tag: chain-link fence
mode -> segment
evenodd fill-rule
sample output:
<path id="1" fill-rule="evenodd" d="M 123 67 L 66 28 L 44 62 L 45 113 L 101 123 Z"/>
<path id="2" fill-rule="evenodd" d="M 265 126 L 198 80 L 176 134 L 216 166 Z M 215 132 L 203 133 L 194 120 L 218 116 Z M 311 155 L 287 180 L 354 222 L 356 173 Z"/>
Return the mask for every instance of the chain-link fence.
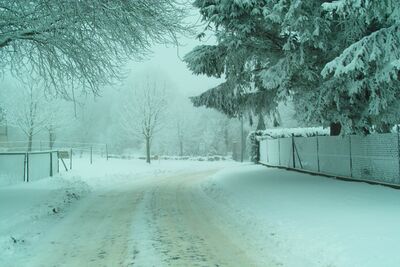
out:
<path id="1" fill-rule="evenodd" d="M 297 137 L 260 140 L 259 148 L 260 162 L 271 166 L 277 166 L 304 170 L 316 173 L 345 177 L 357 180 L 363 180 L 391 184 L 400 185 L 400 152 L 399 133 L 390 133 L 386 134 L 376 134 L 365 136 L 331 136 Z"/>
<path id="2" fill-rule="evenodd" d="M 0 152 L 0 185 L 7 185 L 38 180 L 47 177 L 52 176 L 59 172 L 59 162 L 58 151 L 42 151 L 38 152 Z"/>
<path id="3" fill-rule="evenodd" d="M 102 158 L 109 158 L 108 148 L 107 144 L 99 143 L 90 143 L 67 141 L 56 141 L 52 142 L 48 141 L 38 140 L 34 141 L 30 144 L 26 141 L 18 141 L 0 142 L 0 152 L 16 152 L 37 151 L 47 151 L 51 150 L 64 151 L 68 151 L 75 158 L 85 158 L 91 163 L 97 159 Z"/>
<path id="4" fill-rule="evenodd" d="M 74 160 L 80 158 L 82 162 L 92 163 L 101 158 L 109 159 L 108 148 L 107 144 L 97 143 L 90 143 L 63 141 L 34 141 L 30 143 L 26 141 L 11 141 L 7 142 L 0 142 L 0 185 L 6 185 L 37 180 L 46 177 L 52 176 L 61 169 L 67 171 L 73 168 Z"/>

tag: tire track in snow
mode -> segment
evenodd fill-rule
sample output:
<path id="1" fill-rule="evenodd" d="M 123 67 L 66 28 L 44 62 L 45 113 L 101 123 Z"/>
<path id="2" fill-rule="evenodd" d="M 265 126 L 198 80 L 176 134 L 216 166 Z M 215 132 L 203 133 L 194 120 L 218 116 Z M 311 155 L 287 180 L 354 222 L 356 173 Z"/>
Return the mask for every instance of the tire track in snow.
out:
<path id="1" fill-rule="evenodd" d="M 278 266 L 278 264 L 265 264 L 257 249 L 246 236 L 249 227 L 236 224 L 237 214 L 224 203 L 219 203 L 207 196 L 200 185 L 218 170 L 208 171 L 152 177 L 140 183 L 111 188 L 107 191 L 99 192 L 85 199 L 56 226 L 51 229 L 38 248 L 33 251 L 31 260 L 20 266 L 54 266 L 58 267 L 71 266 L 161 266 L 241 266 Z"/>
<path id="2" fill-rule="evenodd" d="M 151 220 L 148 227 L 153 229 L 153 240 L 152 245 L 161 258 L 162 266 L 259 266 L 247 255 L 246 246 L 241 247 L 238 242 L 232 239 L 237 233 L 231 232 L 229 228 L 224 228 L 228 225 L 213 210 L 215 207 L 208 205 L 210 203 L 205 201 L 196 182 L 216 172 L 217 171 L 209 171 L 200 173 L 181 175 L 162 180 L 150 193 L 149 203 L 148 207 L 151 211 Z"/>
<path id="3" fill-rule="evenodd" d="M 125 259 L 129 258 L 128 254 L 133 253 L 128 250 L 128 245 L 131 240 L 131 227 L 132 219 L 136 207 L 141 201 L 144 194 L 128 188 L 124 189 L 103 192 L 89 197 L 82 201 L 81 205 L 64 219 L 60 224 L 56 226 L 46 235 L 47 237 L 35 251 L 31 260 L 25 264 L 28 266 L 119 266 L 127 266 Z"/>

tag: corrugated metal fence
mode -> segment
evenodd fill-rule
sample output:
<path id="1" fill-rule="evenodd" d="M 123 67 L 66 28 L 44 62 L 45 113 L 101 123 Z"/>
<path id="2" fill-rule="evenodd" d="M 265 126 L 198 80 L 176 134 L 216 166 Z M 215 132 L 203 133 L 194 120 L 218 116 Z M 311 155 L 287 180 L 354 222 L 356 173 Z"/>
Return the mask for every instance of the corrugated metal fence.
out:
<path id="1" fill-rule="evenodd" d="M 399 135 L 395 133 L 390 133 L 386 134 L 377 134 L 365 136 L 327 136 L 305 137 L 294 137 L 274 139 L 268 139 L 260 141 L 260 162 L 272 166 L 278 166 L 299 169 L 329 175 L 346 177 L 358 180 L 365 180 L 391 184 L 400 185 L 400 164 Z"/>
<path id="2" fill-rule="evenodd" d="M 0 185 L 6 185 L 24 182 L 34 181 L 43 178 L 51 176 L 59 172 L 59 168 L 58 151 L 42 151 L 38 152 L 29 152 L 25 153 L 21 152 L 0 152 Z"/>

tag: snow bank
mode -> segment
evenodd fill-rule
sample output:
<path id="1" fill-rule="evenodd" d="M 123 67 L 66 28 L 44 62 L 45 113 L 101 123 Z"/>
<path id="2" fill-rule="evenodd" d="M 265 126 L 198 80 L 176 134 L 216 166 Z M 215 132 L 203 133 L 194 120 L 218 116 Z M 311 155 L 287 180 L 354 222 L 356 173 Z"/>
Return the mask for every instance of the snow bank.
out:
<path id="1" fill-rule="evenodd" d="M 248 234 L 245 238 L 257 246 L 261 254 L 267 254 L 283 266 L 303 267 L 322 266 L 349 267 L 360 266 L 364 267 L 383 266 L 397 266 L 400 261 L 398 250 L 400 242 L 400 191 L 385 187 L 362 183 L 348 182 L 282 170 L 251 165 L 246 167 L 233 168 L 219 173 L 203 186 L 205 192 L 220 203 L 225 203 L 228 209 L 235 211 L 237 215 L 237 223 L 246 229 Z"/>
<path id="2" fill-rule="evenodd" d="M 0 187 L 0 264 L 6 264 L 3 266 L 13 266 L 12 262 L 15 260 L 15 254 L 24 255 L 30 244 L 35 242 L 46 230 L 48 223 L 54 224 L 61 217 L 71 204 L 85 195 L 89 191 L 89 187 L 84 183 L 78 179 L 71 178 L 67 180 L 59 177 L 52 177 L 29 183 L 24 183 L 11 186 Z"/>

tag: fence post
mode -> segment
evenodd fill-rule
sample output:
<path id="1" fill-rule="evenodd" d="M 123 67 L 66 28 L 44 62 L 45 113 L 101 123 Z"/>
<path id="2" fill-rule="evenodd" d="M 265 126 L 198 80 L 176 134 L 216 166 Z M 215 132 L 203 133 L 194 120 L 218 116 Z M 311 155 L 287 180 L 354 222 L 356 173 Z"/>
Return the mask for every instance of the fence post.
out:
<path id="1" fill-rule="evenodd" d="M 351 139 L 351 135 L 349 135 L 349 145 L 350 161 L 349 159 L 350 163 L 350 177 L 353 177 L 353 168 L 352 164 L 353 166 L 352 157 L 352 150 Z"/>
<path id="2" fill-rule="evenodd" d="M 278 138 L 278 162 L 280 167 L 281 165 L 281 156 L 280 149 L 281 151 L 280 146 L 280 138 Z"/>
<path id="3" fill-rule="evenodd" d="M 29 153 L 26 153 L 26 182 L 29 182 Z"/>
<path id="4" fill-rule="evenodd" d="M 320 165 L 319 150 L 319 139 L 317 134 L 316 138 L 317 150 L 317 167 L 319 173 L 320 171 Z"/>
<path id="5" fill-rule="evenodd" d="M 108 151 L 108 146 L 106 143 L 106 158 L 107 162 L 109 158 Z"/>
<path id="6" fill-rule="evenodd" d="M 72 147 L 70 150 L 70 171 L 72 168 Z"/>
<path id="7" fill-rule="evenodd" d="M 24 167 L 23 165 L 24 170 L 23 179 L 25 183 L 27 180 L 26 176 L 27 172 L 26 167 L 27 169 L 27 153 L 25 153 L 24 158 Z"/>
<path id="8" fill-rule="evenodd" d="M 293 168 L 296 168 L 295 159 L 295 147 L 294 138 L 294 134 L 292 134 L 292 156 L 293 164 Z"/>
<path id="9" fill-rule="evenodd" d="M 92 158 L 93 152 L 93 148 L 91 145 L 90 150 L 90 164 L 92 164 Z"/>
<path id="10" fill-rule="evenodd" d="M 256 139 L 255 138 L 255 142 L 257 149 L 256 148 L 257 153 L 256 156 L 257 164 L 261 163 L 260 162 L 260 141 L 259 141 Z"/>
<path id="11" fill-rule="evenodd" d="M 52 155 L 53 157 L 51 150 L 49 154 L 50 156 L 50 177 L 54 176 L 53 175 L 53 159 Z"/>

